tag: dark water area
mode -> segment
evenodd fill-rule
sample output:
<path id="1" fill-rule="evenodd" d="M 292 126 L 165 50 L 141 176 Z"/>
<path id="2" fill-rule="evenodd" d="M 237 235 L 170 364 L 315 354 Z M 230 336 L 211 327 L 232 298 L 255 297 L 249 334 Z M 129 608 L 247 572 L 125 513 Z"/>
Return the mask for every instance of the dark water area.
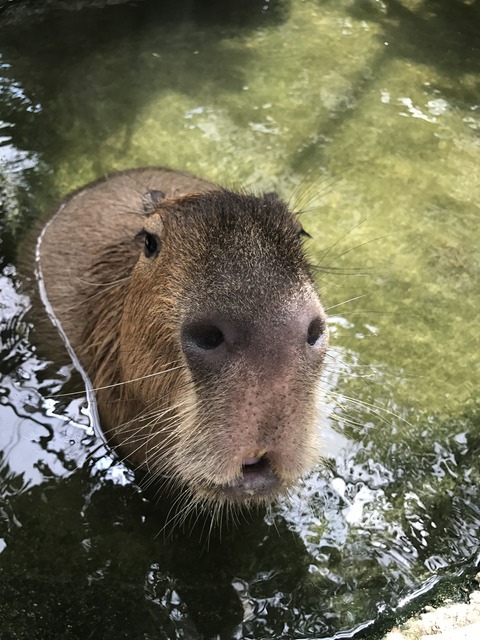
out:
<path id="1" fill-rule="evenodd" d="M 385 0 L 221 3 L 217 2 L 0 2 L 0 639 L 321 638 L 376 638 L 397 619 L 443 593 L 460 597 L 480 563 L 480 403 L 479 399 L 480 217 L 480 9 L 477 2 Z M 277 191 L 302 213 L 302 223 L 313 238 L 307 250 L 320 267 L 319 284 L 329 313 L 332 342 L 320 399 L 325 457 L 289 499 L 210 535 L 201 522 L 182 531 L 168 526 L 168 504 L 139 490 L 138 478 L 109 452 L 95 426 L 83 381 L 42 309 L 33 272 L 35 234 L 66 193 L 112 170 L 145 165 L 171 166 L 223 184 Z"/>

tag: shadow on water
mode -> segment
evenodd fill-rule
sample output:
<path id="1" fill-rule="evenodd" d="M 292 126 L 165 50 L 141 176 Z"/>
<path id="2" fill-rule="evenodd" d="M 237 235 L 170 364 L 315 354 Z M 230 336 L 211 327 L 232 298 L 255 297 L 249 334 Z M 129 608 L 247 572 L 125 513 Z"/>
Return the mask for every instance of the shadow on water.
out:
<path id="1" fill-rule="evenodd" d="M 298 154 L 292 160 L 291 165 L 298 172 L 308 171 L 314 157 L 318 157 L 319 147 L 325 146 L 325 153 L 329 153 L 328 142 L 346 121 L 354 117 L 361 97 L 367 94 L 372 84 L 376 82 L 387 62 L 404 59 L 439 70 L 445 75 L 455 79 L 454 83 L 448 82 L 431 87 L 453 103 L 468 110 L 473 104 L 477 104 L 480 91 L 480 6 L 477 2 L 430 0 L 412 3 L 413 7 L 409 8 L 408 3 L 395 0 L 357 0 L 346 9 L 355 20 L 377 23 L 381 28 L 381 35 L 376 36 L 382 48 L 369 59 L 354 83 L 346 99 L 332 114 L 330 119 L 319 126 L 321 136 L 312 143 L 305 142 Z M 319 0 L 319 6 L 333 5 L 332 0 Z M 462 79 L 470 75 L 468 82 L 462 85 Z M 324 162 L 328 164 L 326 156 Z"/>
<path id="2" fill-rule="evenodd" d="M 351 15 L 358 19 L 377 21 L 382 27 L 382 40 L 388 43 L 388 50 L 392 55 L 422 63 L 434 68 L 440 65 L 443 71 L 458 78 L 470 73 L 476 73 L 480 70 L 479 45 L 479 32 L 480 7 L 477 2 L 466 2 L 462 0 L 453 0 L 446 2 L 439 0 L 425 0 L 411 4 L 394 0 L 386 0 L 380 3 L 375 3 L 370 0 L 360 0 L 351 6 Z M 438 55 L 441 44 L 443 52 L 449 51 L 450 55 Z"/>
<path id="3" fill-rule="evenodd" d="M 40 140 L 39 151 L 51 158 L 52 148 L 61 154 L 62 140 L 55 134 L 59 131 L 71 131 L 62 144 L 71 145 L 73 133 L 81 122 L 84 150 L 95 148 L 105 140 L 124 131 L 124 122 L 134 122 L 138 110 L 159 91 L 176 91 L 197 97 L 205 86 L 221 84 L 223 91 L 236 90 L 245 83 L 244 69 L 253 53 L 244 47 L 230 48 L 226 53 L 224 44 L 231 34 L 271 24 L 275 25 L 287 13 L 286 2 L 267 3 L 253 0 L 247 3 L 197 2 L 161 2 L 146 0 L 140 3 L 103 6 L 101 2 L 89 3 L 82 12 L 65 10 L 65 3 L 47 3 L 44 11 L 31 17 L 29 3 L 17 3 L 22 19 L 2 26 L 2 54 L 11 74 L 30 98 L 33 112 L 38 111 L 38 117 L 32 117 L 33 131 L 21 113 L 22 127 L 14 132 L 17 148 L 29 148 L 44 123 L 46 136 Z M 16 126 L 19 117 L 16 100 L 4 106 L 4 118 Z M 147 56 L 144 44 L 139 43 L 147 40 L 152 52 Z M 182 53 L 177 44 L 188 42 Z M 222 58 L 222 65 L 217 67 L 211 63 Z M 207 39 L 203 36 L 206 29 L 212 35 Z M 125 145 L 129 140 L 128 129 L 125 133 Z M 153 78 L 157 86 L 150 86 Z M 58 123 L 55 130 L 50 123 Z M 13 91 L 12 99 L 19 96 Z"/>
<path id="4" fill-rule="evenodd" d="M 272 26 L 280 24 L 287 19 L 290 0 L 247 0 L 241 3 L 218 0 L 181 0 L 176 2 L 172 0 L 77 0 L 74 5 L 68 0 L 0 0 L 0 11 L 7 23 L 24 25 L 34 18 L 48 19 L 51 15 L 60 12 L 84 13 L 89 10 L 109 10 L 115 5 L 114 11 L 109 14 L 110 19 L 121 18 L 123 14 L 129 17 L 134 16 L 135 26 L 146 21 L 161 21 L 174 22 L 192 20 L 198 24 L 218 24 L 231 25 L 235 28 L 254 28 L 258 26 Z M 127 13 L 117 13 L 117 9 L 123 5 Z"/>
<path id="5" fill-rule="evenodd" d="M 397 0 L 386 0 L 384 4 L 385 10 L 372 12 L 370 0 L 362 0 L 353 6 L 352 15 L 359 19 L 377 20 L 382 28 L 382 37 L 388 44 L 388 55 L 427 65 L 442 72 L 445 76 L 456 80 L 453 84 L 449 82 L 435 87 L 448 99 L 452 99 L 458 106 L 469 108 L 472 103 L 477 103 L 480 90 L 480 5 L 476 2 L 466 2 L 462 0 L 451 0 L 447 2 L 440 0 L 425 0 L 411 9 L 405 4 Z M 459 85 L 464 77 L 471 75 L 470 81 L 460 89 Z"/>
<path id="6" fill-rule="evenodd" d="M 268 527 L 261 516 L 253 517 L 233 533 L 224 532 L 222 539 L 211 538 L 208 554 L 196 535 L 175 531 L 167 540 L 157 534 L 163 523 L 158 513 L 152 512 L 133 485 L 116 486 L 99 475 L 93 478 L 84 469 L 63 480 L 53 479 L 26 491 L 21 477 L 15 475 L 0 458 L 0 476 L 2 481 L 0 534 L 4 544 L 0 574 L 0 629 L 2 638 L 47 638 L 67 640 L 77 638 L 128 639 L 188 637 L 233 637 L 247 614 L 253 619 L 267 612 L 255 611 L 248 592 L 259 601 L 269 593 L 293 593 L 308 571 L 302 543 L 280 523 L 278 528 Z M 253 575 L 250 585 L 236 576 Z M 281 614 L 275 631 L 282 632 Z M 16 494 L 13 507 L 8 498 Z"/>

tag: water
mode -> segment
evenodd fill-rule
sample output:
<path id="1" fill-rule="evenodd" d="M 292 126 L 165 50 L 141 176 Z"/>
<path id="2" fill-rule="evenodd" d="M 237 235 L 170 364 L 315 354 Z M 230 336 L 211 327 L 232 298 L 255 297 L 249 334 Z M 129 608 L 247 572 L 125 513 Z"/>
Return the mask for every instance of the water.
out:
<path id="1" fill-rule="evenodd" d="M 116 4 L 99 10 L 94 1 L 75 3 L 75 10 L 51 0 L 44 10 L 29 3 L 0 3 L 0 372 L 0 638 L 305 638 L 350 637 L 371 632 L 403 611 L 420 606 L 426 594 L 465 577 L 479 561 L 480 485 L 480 371 L 478 362 L 480 147 L 479 9 L 475 2 L 393 1 L 251 2 L 229 7 L 210 2 Z M 309 248 L 331 318 L 332 346 L 327 366 L 322 424 L 326 461 L 311 473 L 292 499 L 210 540 L 208 551 L 199 531 L 160 533 L 164 515 L 139 493 L 131 473 L 108 455 L 93 428 L 83 392 L 82 381 L 68 357 L 41 314 L 29 265 L 34 247 L 27 235 L 67 192 L 111 170 L 151 164 L 181 168 L 224 184 L 278 191 L 303 213 L 302 222 L 313 238 Z"/>

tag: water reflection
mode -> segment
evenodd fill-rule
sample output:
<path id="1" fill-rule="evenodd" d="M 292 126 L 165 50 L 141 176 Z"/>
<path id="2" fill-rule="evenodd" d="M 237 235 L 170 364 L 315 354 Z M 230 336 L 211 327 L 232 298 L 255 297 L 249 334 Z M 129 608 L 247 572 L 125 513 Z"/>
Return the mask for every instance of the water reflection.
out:
<path id="1" fill-rule="evenodd" d="M 0 386 L 0 419 L 2 426 L 0 433 L 0 448 L 11 472 L 23 478 L 24 488 L 41 483 L 47 477 L 64 477 L 80 466 L 85 455 L 85 439 L 92 436 L 88 416 L 84 414 L 84 399 L 74 396 L 57 411 L 58 402 L 53 399 L 71 375 L 71 366 L 62 367 L 56 373 L 55 378 L 49 378 L 49 364 L 39 359 L 29 341 L 30 326 L 25 317 L 30 307 L 30 299 L 19 290 L 14 269 L 10 266 L 0 277 L 0 295 L 2 299 L 0 321 L 1 349 L 0 354 L 0 368 L 2 375 Z"/>

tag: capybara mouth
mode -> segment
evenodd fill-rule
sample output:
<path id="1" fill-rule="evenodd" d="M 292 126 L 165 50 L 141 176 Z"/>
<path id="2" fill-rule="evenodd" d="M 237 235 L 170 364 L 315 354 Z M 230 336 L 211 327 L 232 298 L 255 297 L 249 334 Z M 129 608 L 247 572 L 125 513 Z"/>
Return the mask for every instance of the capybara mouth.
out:
<path id="1" fill-rule="evenodd" d="M 273 496 L 278 493 L 282 485 L 282 481 L 270 464 L 266 456 L 246 458 L 243 462 L 241 475 L 233 481 L 219 487 L 222 493 L 227 497 L 236 501 L 262 499 Z"/>

